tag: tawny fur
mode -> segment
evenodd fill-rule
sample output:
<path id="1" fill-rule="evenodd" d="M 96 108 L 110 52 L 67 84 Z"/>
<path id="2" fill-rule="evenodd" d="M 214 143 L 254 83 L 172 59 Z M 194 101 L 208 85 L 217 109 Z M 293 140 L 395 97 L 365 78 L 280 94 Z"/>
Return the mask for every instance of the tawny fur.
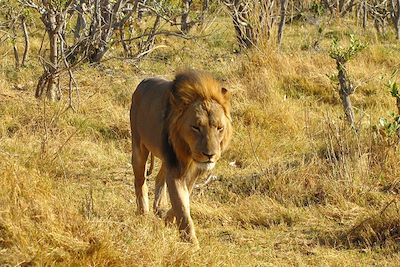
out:
<path id="1" fill-rule="evenodd" d="M 186 111 L 187 107 L 197 101 L 208 102 L 212 100 L 216 101 L 224 110 L 224 112 L 230 122 L 231 120 L 230 112 L 231 108 L 230 103 L 230 96 L 222 93 L 222 91 L 227 89 L 222 88 L 216 80 L 210 75 L 208 73 L 195 71 L 189 71 L 177 74 L 173 82 L 172 93 L 170 97 L 171 110 L 169 114 L 167 123 L 168 125 L 169 139 L 174 148 L 174 150 L 180 160 L 185 160 L 185 157 L 188 157 L 184 143 L 183 146 L 181 140 L 178 136 L 179 130 L 186 121 L 182 120 L 182 114 Z M 232 133 L 230 124 L 225 129 L 222 147 L 222 151 L 224 151 L 229 143 Z"/>
<path id="2" fill-rule="evenodd" d="M 144 173 L 147 158 L 150 152 L 162 161 L 161 169 L 156 179 L 155 198 L 153 206 L 155 212 L 160 214 L 164 191 L 167 183 L 172 208 L 167 214 L 166 220 L 176 219 L 183 239 L 197 243 L 193 222 L 190 216 L 190 209 L 189 196 L 197 177 L 207 169 L 213 168 L 221 154 L 228 146 L 232 133 L 229 92 L 207 73 L 195 71 L 186 71 L 176 75 L 173 81 L 156 78 L 146 79 L 141 82 L 133 95 L 130 115 L 131 119 L 132 141 L 132 163 L 135 176 L 135 189 L 139 214 L 148 212 L 148 196 Z"/>

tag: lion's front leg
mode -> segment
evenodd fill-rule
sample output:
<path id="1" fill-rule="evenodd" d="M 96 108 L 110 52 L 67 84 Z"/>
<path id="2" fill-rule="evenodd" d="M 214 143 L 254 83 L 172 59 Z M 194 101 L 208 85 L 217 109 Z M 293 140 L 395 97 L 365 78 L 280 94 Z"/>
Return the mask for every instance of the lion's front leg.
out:
<path id="1" fill-rule="evenodd" d="M 195 233 L 194 224 L 190 214 L 189 191 L 186 185 L 185 181 L 182 177 L 176 178 L 168 175 L 167 180 L 168 190 L 170 197 L 172 206 L 174 213 L 180 232 L 181 237 L 184 241 L 188 241 L 194 244 L 199 244 Z"/>
<path id="2" fill-rule="evenodd" d="M 162 207 L 166 205 L 166 186 L 165 181 L 166 171 L 166 167 L 164 163 L 163 163 L 159 172 L 156 178 L 155 185 L 155 194 L 153 208 L 154 212 L 157 216 L 162 217 L 165 213 L 165 212 Z"/>
<path id="3" fill-rule="evenodd" d="M 189 179 L 186 180 L 187 187 L 189 192 L 189 197 L 192 193 L 192 192 L 194 185 L 198 178 L 198 177 L 204 173 L 204 171 L 198 170 L 190 175 L 189 174 Z M 173 208 L 172 208 L 168 210 L 164 217 L 166 224 L 170 224 L 174 223 L 175 219 L 175 214 Z"/>

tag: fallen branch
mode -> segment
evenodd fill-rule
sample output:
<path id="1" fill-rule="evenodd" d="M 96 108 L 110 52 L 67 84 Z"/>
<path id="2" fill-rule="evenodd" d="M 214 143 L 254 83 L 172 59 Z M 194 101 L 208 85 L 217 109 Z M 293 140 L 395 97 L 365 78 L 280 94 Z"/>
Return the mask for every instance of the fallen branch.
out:
<path id="1" fill-rule="evenodd" d="M 355 232 L 358 229 L 362 226 L 367 222 L 374 218 L 376 216 L 382 216 L 382 215 L 387 209 L 390 205 L 396 202 L 396 197 L 395 197 L 387 203 L 385 205 L 382 209 L 375 214 L 368 217 L 363 220 L 359 223 L 353 227 L 348 231 L 347 236 L 349 236 Z"/>
<path id="2" fill-rule="evenodd" d="M 212 182 L 219 180 L 217 179 L 219 178 L 215 175 L 211 174 L 209 174 L 205 182 L 204 182 L 200 184 L 196 184 L 194 187 L 194 189 L 200 189 L 206 186 Z"/>

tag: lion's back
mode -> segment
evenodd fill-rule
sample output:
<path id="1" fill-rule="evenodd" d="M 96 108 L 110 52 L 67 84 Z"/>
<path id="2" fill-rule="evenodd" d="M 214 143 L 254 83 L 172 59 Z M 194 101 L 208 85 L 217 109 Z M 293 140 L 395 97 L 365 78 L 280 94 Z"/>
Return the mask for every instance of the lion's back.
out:
<path id="1" fill-rule="evenodd" d="M 158 78 L 150 78 L 142 81 L 137 87 L 132 96 L 132 103 L 130 113 L 130 117 L 132 133 L 132 137 L 135 138 L 141 142 L 152 152 L 158 157 L 161 157 L 161 151 L 163 136 L 162 138 L 164 126 L 166 110 L 168 105 L 169 92 L 173 82 Z"/>

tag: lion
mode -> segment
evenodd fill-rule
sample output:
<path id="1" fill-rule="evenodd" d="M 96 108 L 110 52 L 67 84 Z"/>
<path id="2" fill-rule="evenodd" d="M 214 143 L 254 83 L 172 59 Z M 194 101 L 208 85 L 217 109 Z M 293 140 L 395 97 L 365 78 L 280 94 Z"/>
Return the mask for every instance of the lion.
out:
<path id="1" fill-rule="evenodd" d="M 216 163 L 228 146 L 232 135 L 230 93 L 226 88 L 222 87 L 210 74 L 201 71 L 187 70 L 177 74 L 173 81 L 157 78 L 151 78 L 141 81 L 133 94 L 130 116 L 132 139 L 132 165 L 135 178 L 134 182 L 138 214 L 144 214 L 149 212 L 148 196 L 145 173 L 147 159 L 150 153 L 161 160 L 161 168 L 156 177 L 153 210 L 158 215 L 162 214 L 161 204 L 164 198 L 165 186 L 166 184 L 172 206 L 165 217 L 166 220 L 176 219 L 181 238 L 186 241 L 198 244 L 193 222 L 190 213 L 190 204 L 189 197 L 197 178 L 205 172 L 214 168 Z"/>

